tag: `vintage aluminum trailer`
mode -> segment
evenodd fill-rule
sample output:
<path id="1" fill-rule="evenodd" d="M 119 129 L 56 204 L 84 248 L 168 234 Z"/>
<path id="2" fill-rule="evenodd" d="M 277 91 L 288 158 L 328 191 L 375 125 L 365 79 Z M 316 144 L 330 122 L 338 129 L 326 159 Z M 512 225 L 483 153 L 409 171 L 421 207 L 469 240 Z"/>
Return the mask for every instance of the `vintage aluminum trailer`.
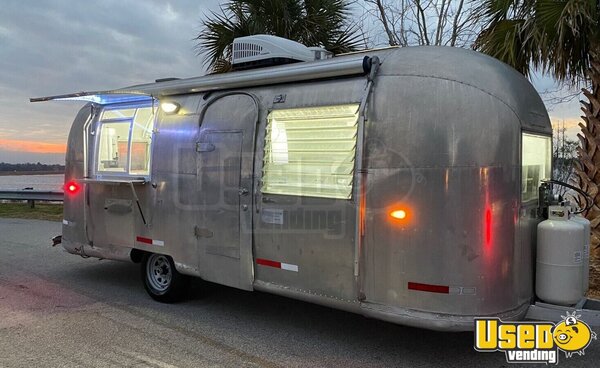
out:
<path id="1" fill-rule="evenodd" d="M 473 317 L 523 318 L 534 298 L 534 253 L 539 181 L 551 175 L 551 123 L 540 97 L 524 77 L 506 65 L 488 56 L 462 49 L 439 47 L 411 47 L 366 51 L 313 62 L 304 62 L 180 80 L 168 80 L 109 91 L 85 92 L 31 100 L 89 100 L 76 117 L 68 139 L 62 245 L 67 251 L 84 256 L 140 262 L 147 291 L 156 299 L 167 300 L 178 296 L 187 275 L 236 288 L 273 293 L 401 324 L 441 330 L 473 330 Z"/>

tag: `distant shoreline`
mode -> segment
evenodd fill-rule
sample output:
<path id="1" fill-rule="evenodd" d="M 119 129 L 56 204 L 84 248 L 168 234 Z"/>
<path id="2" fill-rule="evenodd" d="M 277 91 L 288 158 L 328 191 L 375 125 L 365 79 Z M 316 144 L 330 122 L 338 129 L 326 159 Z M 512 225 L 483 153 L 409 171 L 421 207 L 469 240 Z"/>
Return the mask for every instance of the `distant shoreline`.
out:
<path id="1" fill-rule="evenodd" d="M 34 175 L 64 175 L 64 171 L 0 171 L 0 176 L 15 176 Z"/>

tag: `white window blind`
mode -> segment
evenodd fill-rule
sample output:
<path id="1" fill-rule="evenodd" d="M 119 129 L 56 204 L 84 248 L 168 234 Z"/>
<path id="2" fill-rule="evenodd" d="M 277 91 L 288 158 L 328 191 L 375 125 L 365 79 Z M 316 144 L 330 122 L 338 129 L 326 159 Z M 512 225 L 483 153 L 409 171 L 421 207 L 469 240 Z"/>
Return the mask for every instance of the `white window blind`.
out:
<path id="1" fill-rule="evenodd" d="M 262 193 L 332 198 L 350 199 L 352 195 L 353 177 L 357 136 L 358 104 L 274 110 L 269 113 L 267 122 L 264 158 Z"/>

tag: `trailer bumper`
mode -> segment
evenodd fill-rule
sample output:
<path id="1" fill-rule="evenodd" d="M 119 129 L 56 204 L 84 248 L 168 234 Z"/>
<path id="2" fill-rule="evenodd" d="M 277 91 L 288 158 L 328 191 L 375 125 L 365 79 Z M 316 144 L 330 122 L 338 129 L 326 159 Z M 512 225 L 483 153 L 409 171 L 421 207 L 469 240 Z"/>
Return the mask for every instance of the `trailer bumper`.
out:
<path id="1" fill-rule="evenodd" d="M 538 301 L 529 306 L 525 319 L 558 322 L 563 320 L 567 312 L 571 313 L 575 312 L 576 314 L 581 316 L 580 319 L 592 327 L 600 327 L 600 300 L 591 299 L 584 297 L 576 304 L 572 306 L 561 306 Z"/>
<path id="2" fill-rule="evenodd" d="M 62 238 L 61 246 L 69 253 L 79 255 L 85 258 L 92 257 L 103 259 L 122 261 L 131 261 L 131 256 L 130 256 L 132 248 L 121 246 L 109 245 L 101 247 L 98 247 L 77 242 L 73 242 Z"/>
<path id="3" fill-rule="evenodd" d="M 421 311 L 363 302 L 361 305 L 361 314 L 367 317 L 379 319 L 398 324 L 414 327 L 442 331 L 452 331 L 456 332 L 465 331 L 473 331 L 475 326 L 475 318 L 499 318 L 506 321 L 511 320 L 521 320 L 525 315 L 529 307 L 528 302 L 514 309 L 493 315 L 476 315 L 470 316 L 445 314 Z"/>

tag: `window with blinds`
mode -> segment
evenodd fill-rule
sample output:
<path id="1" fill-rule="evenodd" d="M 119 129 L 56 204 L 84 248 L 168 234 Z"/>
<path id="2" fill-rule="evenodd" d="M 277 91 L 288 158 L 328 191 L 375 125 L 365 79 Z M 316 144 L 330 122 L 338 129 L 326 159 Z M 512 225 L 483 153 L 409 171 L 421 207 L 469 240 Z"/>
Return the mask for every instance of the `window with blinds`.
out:
<path id="1" fill-rule="evenodd" d="M 357 138 L 358 104 L 273 110 L 268 115 L 264 157 L 262 193 L 345 199 L 350 199 L 352 195 L 353 178 Z"/>

